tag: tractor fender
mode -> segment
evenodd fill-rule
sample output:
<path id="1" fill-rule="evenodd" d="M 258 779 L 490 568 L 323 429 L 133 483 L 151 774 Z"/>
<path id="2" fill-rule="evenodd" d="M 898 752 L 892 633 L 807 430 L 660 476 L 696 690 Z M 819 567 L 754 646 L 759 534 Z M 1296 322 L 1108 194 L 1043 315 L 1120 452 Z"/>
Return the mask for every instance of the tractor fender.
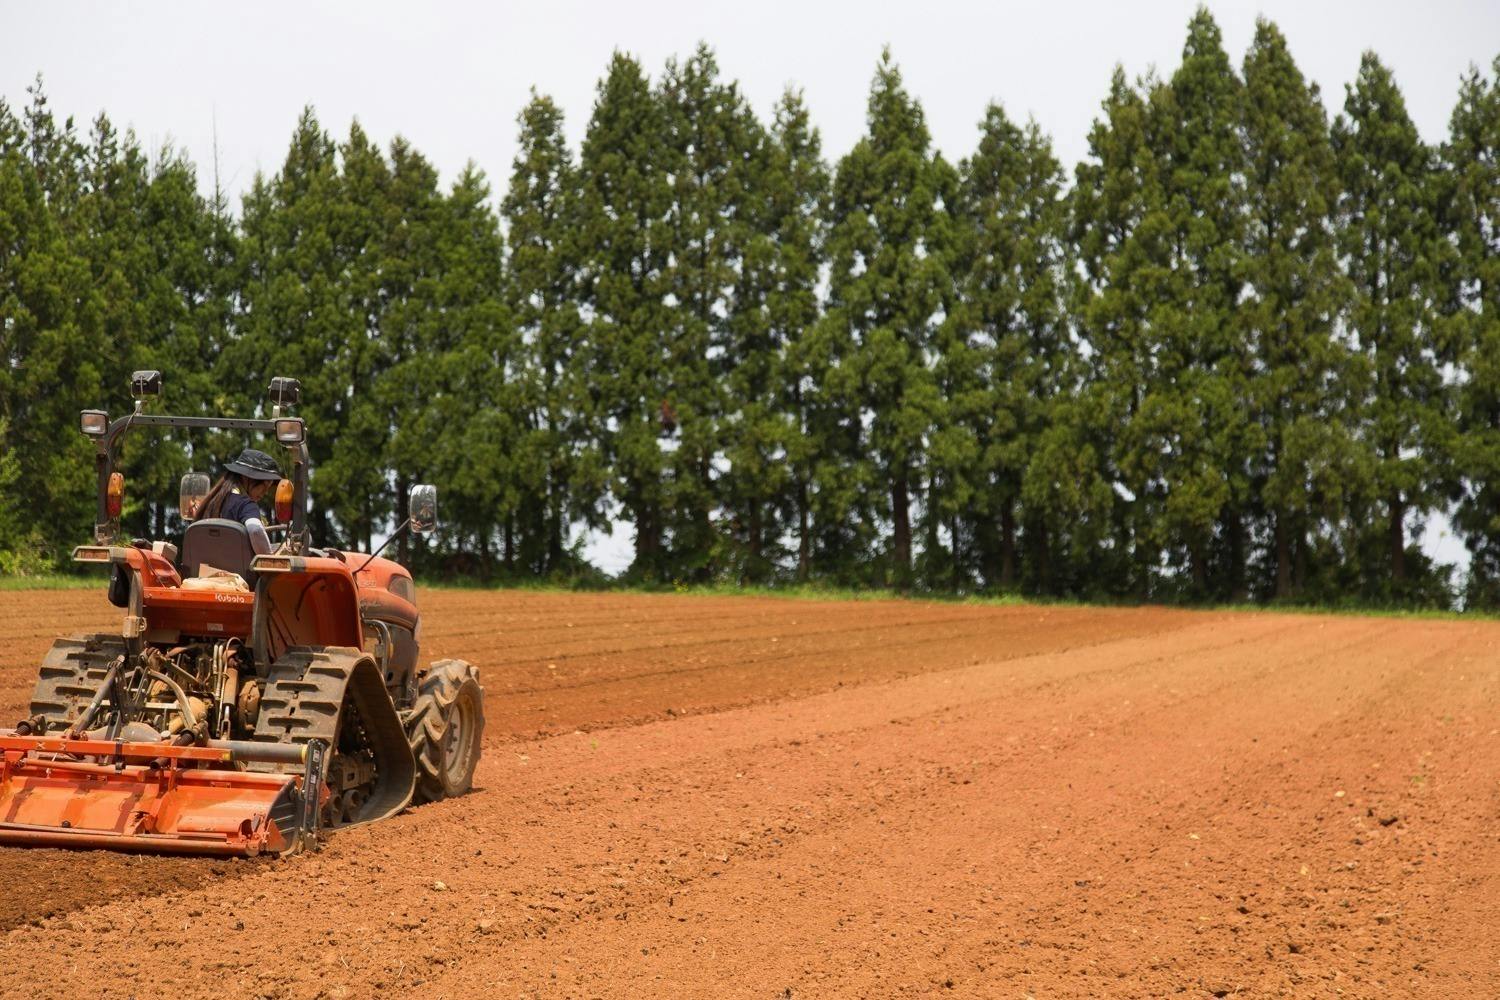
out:
<path id="1" fill-rule="evenodd" d="M 278 557 L 286 567 L 278 569 L 259 568 L 255 606 L 255 621 L 252 628 L 257 653 L 268 659 L 276 659 L 294 647 L 363 647 L 363 633 L 358 591 L 352 572 L 344 562 L 328 557 Z"/>

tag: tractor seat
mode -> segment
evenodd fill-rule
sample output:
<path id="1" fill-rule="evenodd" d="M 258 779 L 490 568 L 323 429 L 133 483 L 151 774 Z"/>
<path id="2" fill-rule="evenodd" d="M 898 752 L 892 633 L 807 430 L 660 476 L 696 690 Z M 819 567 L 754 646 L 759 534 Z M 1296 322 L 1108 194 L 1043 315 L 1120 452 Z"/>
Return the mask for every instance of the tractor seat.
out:
<path id="1" fill-rule="evenodd" d="M 205 519 L 190 523 L 184 534 L 181 566 L 183 579 L 199 577 L 204 566 L 238 575 L 253 591 L 256 577 L 249 568 L 255 554 L 246 528 L 241 522 L 227 519 Z"/>

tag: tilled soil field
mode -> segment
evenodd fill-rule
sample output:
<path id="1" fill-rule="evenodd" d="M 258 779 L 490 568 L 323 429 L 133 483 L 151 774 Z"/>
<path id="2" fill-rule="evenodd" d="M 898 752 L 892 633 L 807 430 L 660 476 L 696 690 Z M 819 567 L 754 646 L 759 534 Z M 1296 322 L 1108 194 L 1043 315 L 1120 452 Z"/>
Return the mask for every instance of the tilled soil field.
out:
<path id="1" fill-rule="evenodd" d="M 433 592 L 423 595 L 425 656 L 462 657 L 481 665 L 489 724 L 475 793 L 334 836 L 320 853 L 282 861 L 229 862 L 0 848 L 0 997 L 72 997 L 907 996 L 1084 997 L 1498 997 L 1500 981 L 1500 625 L 1364 618 L 656 596 Z M 101 593 L 0 593 L 0 719 L 20 718 L 39 659 L 54 635 L 117 625 Z"/>

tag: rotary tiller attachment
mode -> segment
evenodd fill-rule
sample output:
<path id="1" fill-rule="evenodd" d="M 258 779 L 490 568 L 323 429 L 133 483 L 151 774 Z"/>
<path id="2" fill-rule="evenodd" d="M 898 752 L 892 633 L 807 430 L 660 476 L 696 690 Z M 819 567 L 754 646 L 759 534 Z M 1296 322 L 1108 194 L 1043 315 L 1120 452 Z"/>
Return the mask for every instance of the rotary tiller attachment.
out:
<path id="1" fill-rule="evenodd" d="M 35 735 L 0 730 L 0 844 L 250 857 L 265 853 L 287 854 L 316 845 L 320 810 L 328 795 L 323 779 L 326 745 L 317 739 L 304 744 L 211 740 L 202 745 L 176 746 L 171 744 Z M 304 765 L 300 774 L 250 772 L 236 766 L 250 762 Z"/>

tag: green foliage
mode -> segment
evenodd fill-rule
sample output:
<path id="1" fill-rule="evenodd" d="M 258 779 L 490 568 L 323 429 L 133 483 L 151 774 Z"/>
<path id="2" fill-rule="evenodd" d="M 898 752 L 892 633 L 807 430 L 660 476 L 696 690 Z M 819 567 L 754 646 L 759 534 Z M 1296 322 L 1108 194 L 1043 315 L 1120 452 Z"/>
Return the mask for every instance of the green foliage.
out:
<path id="1" fill-rule="evenodd" d="M 534 93 L 518 116 L 518 147 L 503 193 L 472 163 L 447 183 L 408 140 L 376 141 L 355 121 L 339 141 L 306 109 L 278 169 L 256 177 L 235 213 L 176 149 L 146 150 L 101 114 L 83 131 L 54 115 L 38 82 L 19 111 L 0 102 L 0 576 L 45 573 L 89 534 L 97 498 L 90 443 L 76 431 L 79 408 L 129 412 L 125 375 L 140 367 L 166 371 L 168 412 L 261 415 L 271 375 L 303 379 L 316 544 L 369 549 L 403 521 L 412 484 L 438 485 L 445 530 L 393 546 L 424 577 L 605 585 L 581 554 L 587 533 L 626 526 L 636 546 L 624 583 L 648 587 L 866 588 L 1102 599 L 1496 607 L 1500 602 L 1500 137 L 1500 64 L 1464 77 L 1442 149 L 1421 142 L 1390 72 L 1368 54 L 1333 125 L 1274 25 L 1261 20 L 1238 76 L 1212 17 L 1202 8 L 1190 20 L 1179 64 L 1133 81 L 1117 69 L 1072 182 L 1040 128 L 987 107 L 975 147 L 954 168 L 933 147 L 922 110 L 887 51 L 871 80 L 865 134 L 829 168 L 803 98 L 789 89 L 763 120 L 705 44 L 653 75 L 624 53 L 611 58 L 576 152 L 554 101 Z M 189 469 L 213 472 L 247 437 L 132 433 L 124 453 L 127 533 L 172 537 L 176 478 Z M 1463 592 L 1409 537 L 1449 504 L 1474 563 Z"/>
<path id="2" fill-rule="evenodd" d="M 670 572 L 673 579 L 708 580 L 736 562 L 747 575 L 766 576 L 766 542 L 778 534 L 769 504 L 779 490 L 780 466 L 769 461 L 779 445 L 777 430 L 761 421 L 770 400 L 777 345 L 769 339 L 765 311 L 768 256 L 761 227 L 765 209 L 761 177 L 767 162 L 767 136 L 735 84 L 721 81 L 715 57 L 704 45 L 683 63 L 669 62 L 658 93 L 665 126 L 665 166 L 670 176 L 670 203 L 664 223 L 671 252 L 663 286 L 674 307 L 662 335 L 666 383 L 661 405 L 663 446 L 669 448 L 667 506 L 671 547 Z M 729 502 L 723 540 L 712 518 L 721 505 L 721 493 Z M 714 469 L 718 457 L 725 456 L 730 469 L 722 477 Z M 736 445 L 725 453 L 731 435 Z"/>
<path id="3" fill-rule="evenodd" d="M 1132 588 L 1141 594 L 1185 589 L 1195 599 L 1243 592 L 1247 508 L 1251 498 L 1249 472 L 1260 441 L 1242 406 L 1252 368 L 1238 305 L 1243 284 L 1242 239 L 1245 211 L 1242 85 L 1231 68 L 1214 20 L 1201 7 L 1190 24 L 1181 65 L 1168 82 L 1148 79 L 1131 89 L 1119 72 L 1091 142 L 1096 163 L 1080 167 L 1077 204 L 1080 244 L 1089 281 L 1083 315 L 1085 333 L 1099 358 L 1097 376 L 1117 420 L 1111 462 L 1130 504 L 1122 520 L 1121 546 L 1133 549 Z"/>
<path id="4" fill-rule="evenodd" d="M 666 541 L 673 484 L 668 475 L 673 462 L 663 440 L 675 431 L 672 336 L 676 311 L 667 304 L 672 241 L 668 116 L 638 62 L 617 52 L 603 80 L 581 150 L 575 245 L 578 249 L 580 299 L 587 316 L 587 367 L 591 373 L 589 427 L 601 444 L 611 479 L 611 492 L 635 532 L 635 555 L 630 574 L 642 579 L 670 579 L 674 565 Z"/>
<path id="5" fill-rule="evenodd" d="M 1269 577 L 1255 589 L 1284 600 L 1306 587 L 1311 567 L 1308 555 L 1317 538 L 1330 538 L 1343 523 L 1349 496 L 1356 495 L 1368 474 L 1354 441 L 1350 393 L 1330 392 L 1330 386 L 1349 386 L 1359 376 L 1348 348 L 1335 329 L 1349 293 L 1335 245 L 1331 214 L 1339 195 L 1337 171 L 1326 119 L 1315 85 L 1305 82 L 1276 26 L 1261 19 L 1244 66 L 1247 195 L 1256 210 L 1249 213 L 1244 238 L 1244 276 L 1247 294 L 1238 308 L 1255 361 L 1249 381 L 1249 413 L 1263 445 L 1250 467 L 1272 534 Z"/>
<path id="6" fill-rule="evenodd" d="M 1473 558 L 1465 606 L 1500 608 L 1500 58 L 1488 80 L 1475 68 L 1462 80 L 1459 97 L 1450 121 L 1450 137 L 1444 152 L 1451 192 L 1444 227 L 1455 233 L 1458 258 L 1448 282 L 1448 310 L 1465 380 L 1458 390 L 1458 465 L 1465 477 L 1454 521 Z"/>
<path id="7" fill-rule="evenodd" d="M 955 195 L 956 175 L 933 151 L 921 107 L 909 94 L 887 49 L 877 67 L 867 106 L 867 133 L 837 165 L 831 200 L 829 303 L 817 349 L 828 367 L 817 376 L 839 412 L 845 448 L 836 459 L 856 471 L 854 481 L 870 488 L 859 505 L 843 501 L 832 512 L 849 535 L 860 537 L 847 521 L 866 510 L 891 524 L 890 538 L 875 564 L 877 581 L 908 587 L 913 577 L 911 505 L 926 476 L 930 434 L 945 417 L 944 404 L 930 360 L 949 282 L 947 259 L 952 239 L 949 210 Z M 847 480 L 840 474 L 831 485 L 847 489 Z"/>
<path id="8" fill-rule="evenodd" d="M 820 314 L 818 286 L 826 259 L 826 209 L 831 177 L 822 158 L 820 136 L 812 124 L 800 93 L 788 89 L 778 103 L 760 183 L 765 199 L 755 263 L 764 285 L 764 350 L 772 356 L 746 357 L 748 373 L 758 376 L 763 396 L 754 396 L 748 384 L 734 393 L 736 399 L 752 396 L 746 419 L 755 428 L 742 455 L 730 454 L 739 472 L 731 481 L 751 501 L 779 503 L 786 530 L 796 532 L 795 577 L 805 583 L 813 572 L 814 483 L 820 481 L 816 471 L 830 444 L 820 435 L 833 426 L 816 378 L 822 367 L 815 353 L 813 336 Z M 756 580 L 771 558 L 763 546 L 757 550 L 754 540 L 762 529 L 748 523 L 750 565 L 744 576 Z M 778 463 L 774 449 L 779 443 L 783 457 Z"/>
<path id="9" fill-rule="evenodd" d="M 555 575 L 566 571 L 577 561 L 570 538 L 573 522 L 596 529 L 604 526 L 603 505 L 607 487 L 607 473 L 590 390 L 587 342 L 578 302 L 579 252 L 575 226 L 577 169 L 563 135 L 563 114 L 549 97 L 535 95 L 519 116 L 519 146 L 501 213 L 508 227 L 511 251 L 506 279 L 507 299 L 520 341 L 519 370 L 526 383 L 527 430 L 514 450 L 521 454 L 527 487 L 519 513 L 529 526 L 526 537 L 533 542 L 524 559 L 529 571 Z"/>
<path id="10" fill-rule="evenodd" d="M 945 563 L 953 586 L 963 588 L 982 580 L 1006 590 L 1018 584 L 1018 508 L 1026 512 L 1025 532 L 1037 589 L 1050 592 L 1054 583 L 1053 551 L 1078 518 L 1060 521 L 1052 514 L 1071 499 L 1075 515 L 1097 514 L 1097 508 L 1079 496 L 1048 495 L 1078 489 L 1099 491 L 1093 468 L 1077 468 L 1074 458 L 1090 450 L 1059 452 L 1068 434 L 1047 434 L 1064 423 L 1079 374 L 1069 360 L 1075 351 L 1065 309 L 1071 275 L 1063 170 L 1035 122 L 1020 128 L 993 103 L 985 114 L 977 153 L 961 164 L 957 211 L 960 223 L 953 261 L 956 295 L 938 337 L 937 377 L 948 415 L 931 437 L 932 488 L 926 518 L 947 527 L 949 550 L 926 553 L 932 579 L 942 582 Z M 1029 479 L 1031 496 L 1022 496 Z"/>
<path id="11" fill-rule="evenodd" d="M 1160 557 L 1156 521 L 1167 486 L 1156 477 L 1146 421 L 1152 414 L 1146 399 L 1169 384 L 1181 360 L 1158 349 L 1157 313 L 1172 306 L 1170 249 L 1162 150 L 1167 149 L 1166 121 L 1149 95 L 1163 86 L 1152 78 L 1135 88 L 1117 67 L 1100 117 L 1090 132 L 1090 160 L 1078 165 L 1072 197 L 1073 229 L 1082 274 L 1075 311 L 1080 336 L 1087 349 L 1087 396 L 1105 478 L 1117 496 L 1109 538 L 1110 570 L 1103 575 L 1110 589 L 1148 596 Z"/>
<path id="12" fill-rule="evenodd" d="M 1443 501 L 1453 484 L 1451 458 L 1457 445 L 1450 396 L 1441 368 L 1454 358 L 1453 345 L 1440 334 L 1440 300 L 1451 247 L 1439 224 L 1441 180 L 1434 151 L 1421 141 L 1392 75 L 1372 52 L 1366 54 L 1331 133 L 1342 187 L 1337 213 L 1340 249 L 1353 292 L 1348 318 L 1365 377 L 1363 384 L 1353 380 L 1358 435 L 1369 471 L 1369 495 L 1355 503 L 1354 524 L 1377 521 L 1385 539 L 1384 550 L 1366 545 L 1362 589 L 1368 598 L 1399 602 L 1421 589 L 1408 574 L 1407 518 L 1420 521 Z"/>

